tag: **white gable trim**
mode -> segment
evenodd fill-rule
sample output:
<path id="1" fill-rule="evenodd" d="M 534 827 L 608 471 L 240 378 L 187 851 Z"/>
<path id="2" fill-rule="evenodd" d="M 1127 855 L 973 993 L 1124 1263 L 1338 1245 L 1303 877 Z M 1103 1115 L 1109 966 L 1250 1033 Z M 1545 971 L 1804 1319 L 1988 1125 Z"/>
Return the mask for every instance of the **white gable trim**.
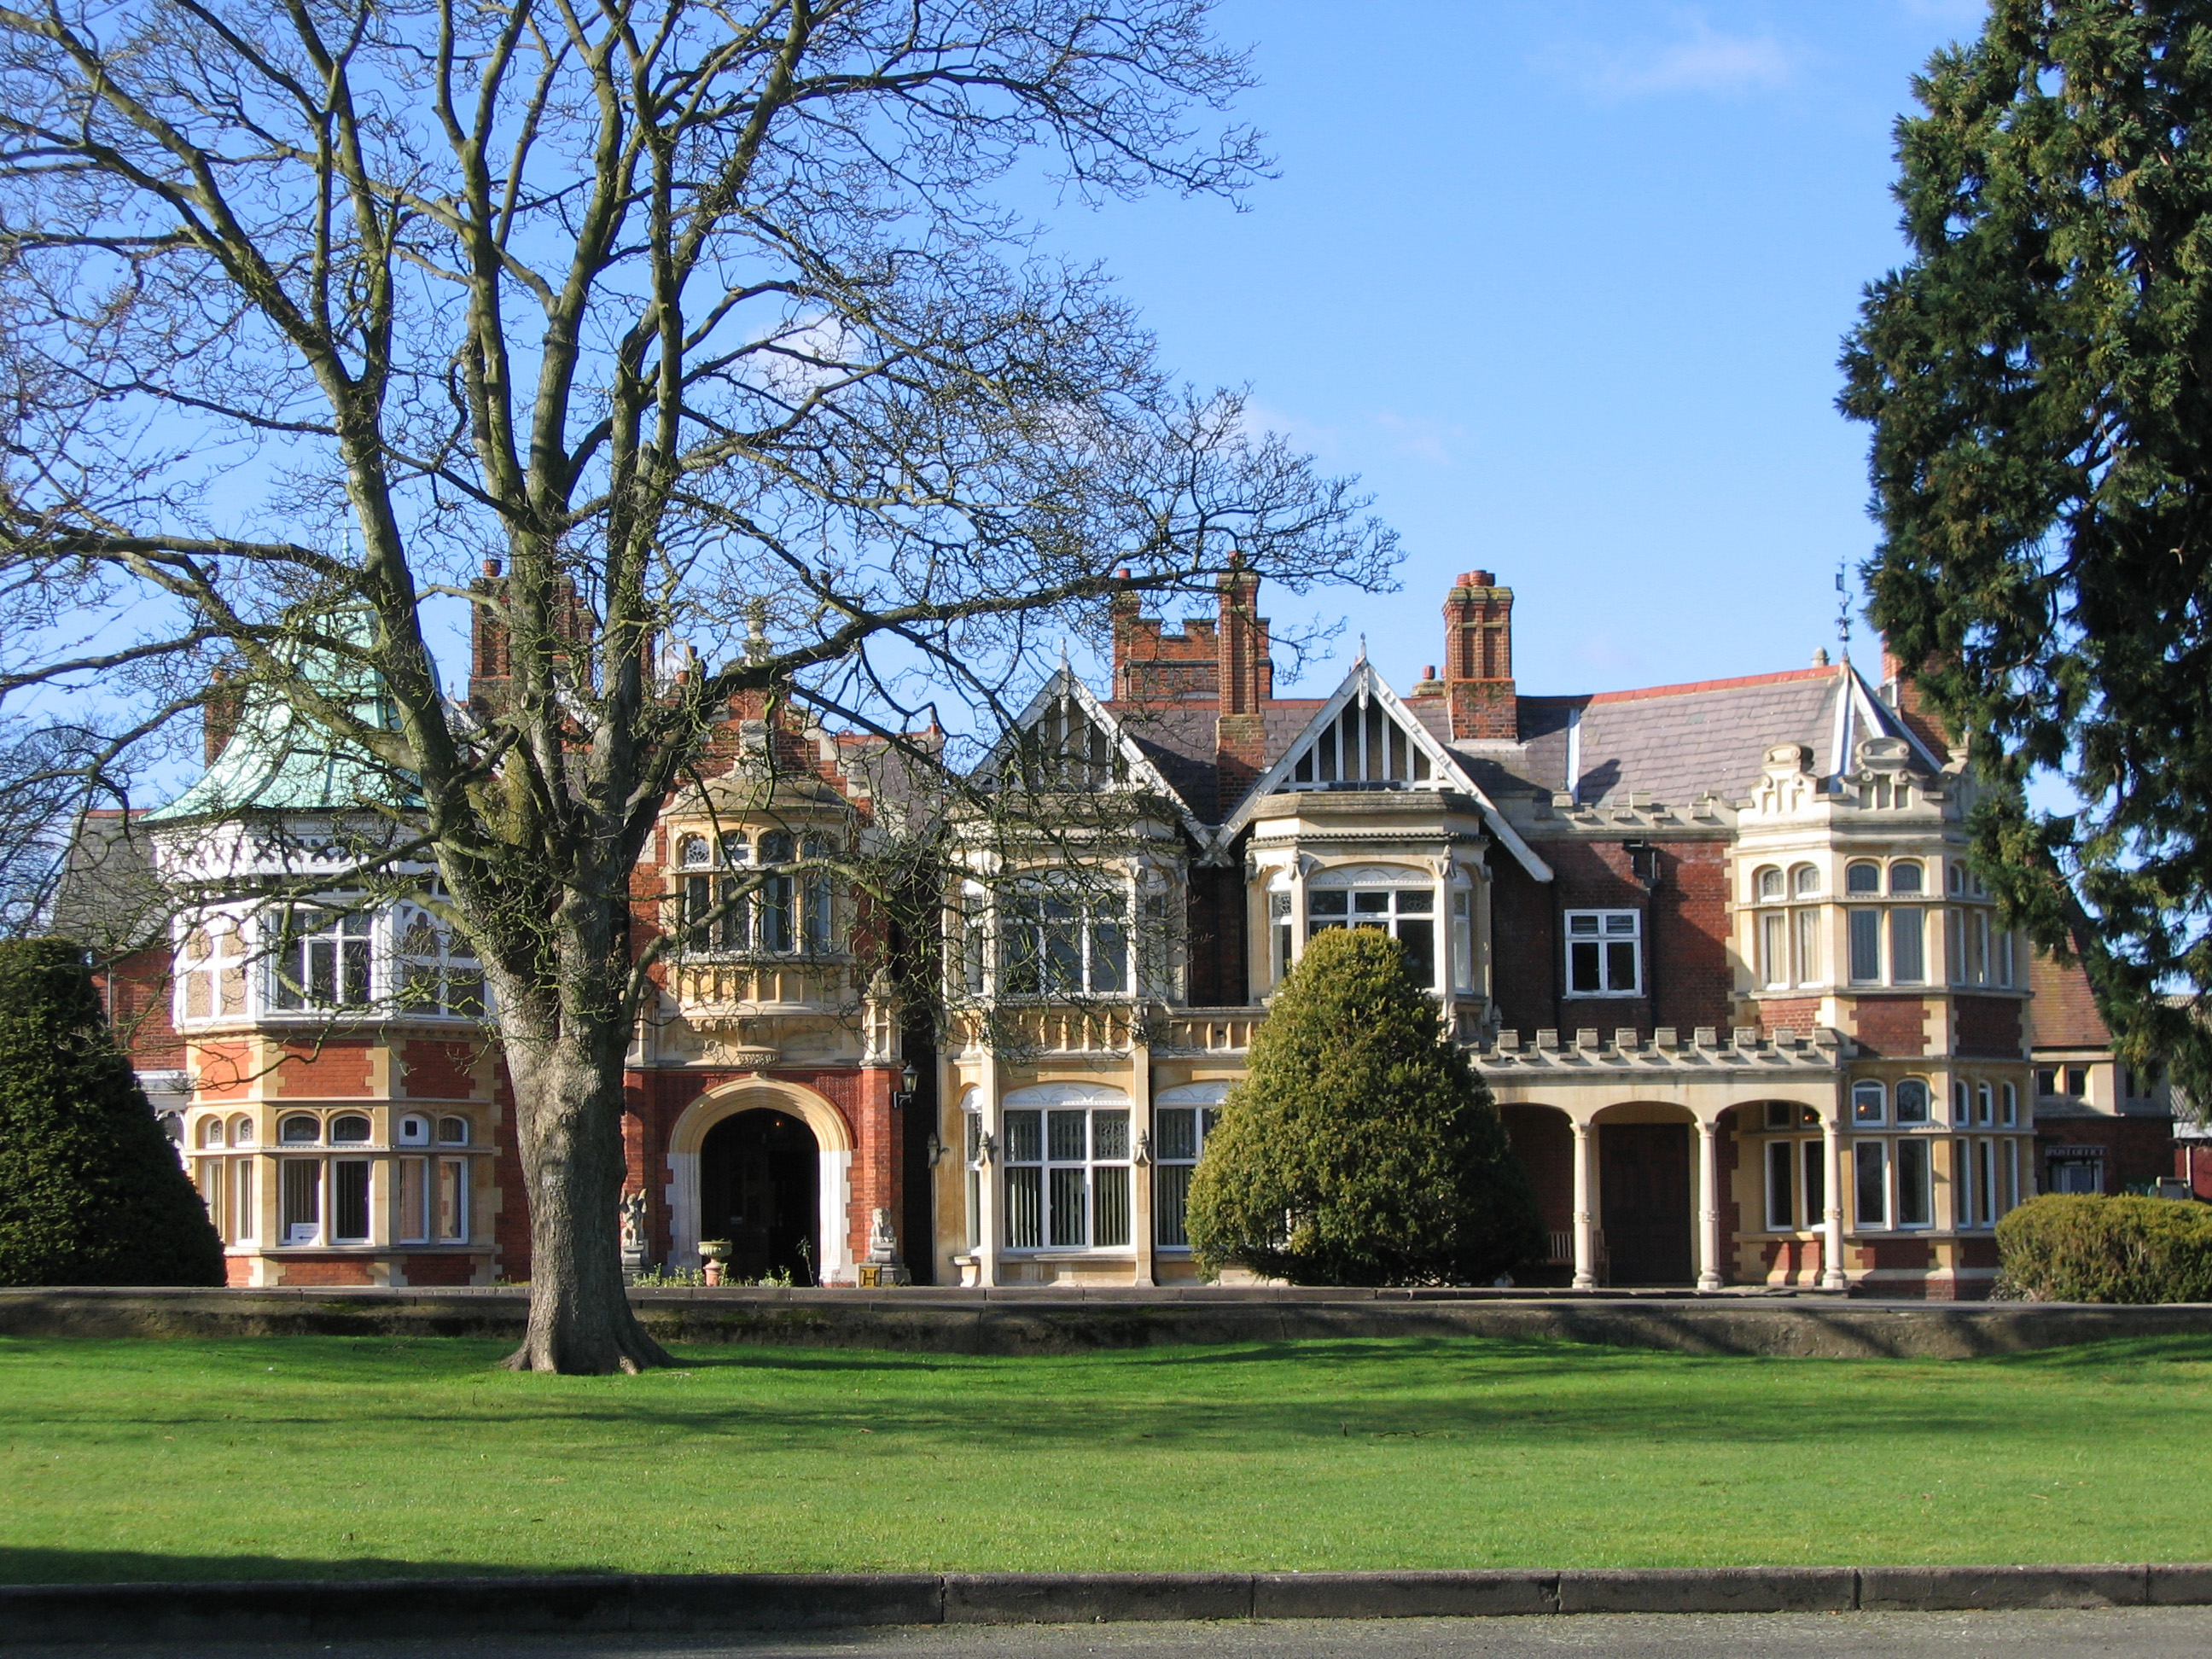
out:
<path id="1" fill-rule="evenodd" d="M 1435 738 L 1363 657 L 1273 766 L 1256 781 L 1212 837 L 1212 854 L 1222 857 L 1237 836 L 1248 826 L 1263 799 L 1283 789 L 1297 758 L 1357 696 L 1376 701 L 1430 763 L 1431 781 L 1408 787 L 1413 790 L 1453 787 L 1474 799 L 1490 833 L 1507 848 L 1533 878 L 1545 883 L 1553 879 L 1550 867 L 1508 823 L 1452 754 Z"/>
<path id="2" fill-rule="evenodd" d="M 1132 781 L 1172 803 L 1185 830 L 1201 847 L 1208 841 L 1207 834 L 1179 793 L 1149 759 L 1123 726 L 1070 668 L 1063 665 L 1054 673 L 1012 723 L 1012 728 L 1000 738 L 977 771 L 994 775 L 1005 761 L 1018 732 L 1030 729 L 1057 696 L 1073 697 L 1086 716 L 1107 733 L 1127 766 Z"/>
<path id="3" fill-rule="evenodd" d="M 1881 702 L 1878 694 L 1853 665 L 1849 671 L 1850 699 L 1866 727 L 1877 733 L 1905 738 L 1924 769 L 1930 773 L 1942 773 L 1947 762 L 1933 754 L 1896 712 Z M 1836 769 L 1839 774 L 1849 769 L 1851 756 L 1848 749 L 1842 754 Z"/>

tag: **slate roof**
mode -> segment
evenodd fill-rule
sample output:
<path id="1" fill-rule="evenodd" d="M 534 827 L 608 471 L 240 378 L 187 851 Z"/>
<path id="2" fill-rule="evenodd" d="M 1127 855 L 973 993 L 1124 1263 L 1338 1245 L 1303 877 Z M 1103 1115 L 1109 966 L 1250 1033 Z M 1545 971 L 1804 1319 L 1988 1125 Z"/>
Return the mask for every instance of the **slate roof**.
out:
<path id="1" fill-rule="evenodd" d="M 1737 681 L 1598 695 L 1582 700 L 1575 737 L 1579 775 L 1555 787 L 1571 788 L 1583 805 L 1605 805 L 1635 791 L 1649 791 L 1653 800 L 1681 805 L 1707 790 L 1731 800 L 1747 795 L 1760 773 L 1765 750 L 1777 744 L 1796 743 L 1812 746 L 1820 770 L 1832 772 L 1836 703 L 1846 684 L 1839 669 L 1813 668 Z M 1560 770 L 1564 775 L 1567 738 L 1563 721 L 1558 741 Z"/>
<path id="2" fill-rule="evenodd" d="M 1406 696 L 1405 706 L 1492 800 L 1573 790 L 1583 805 L 1607 805 L 1643 791 L 1661 804 L 1684 805 L 1707 793 L 1734 801 L 1750 794 L 1769 747 L 1791 742 L 1812 748 L 1816 770 L 1829 776 L 1848 766 L 1858 738 L 1876 733 L 1916 740 L 1856 672 L 1839 664 L 1723 680 L 1573 696 L 1520 697 L 1518 743 L 1451 743 L 1446 700 L 1437 696 Z M 1240 803 L 1217 799 L 1213 752 L 1218 703 L 1209 700 L 1162 706 L 1112 705 L 1129 732 L 1205 823 L 1224 823 Z M 1325 700 L 1285 698 L 1264 707 L 1265 769 L 1289 751 Z M 1923 754 L 1923 763 L 1940 764 L 1942 757 Z"/>
<path id="3" fill-rule="evenodd" d="M 152 867 L 149 840 L 137 830 L 145 815 L 94 809 L 81 815 L 72 830 L 53 896 L 43 919 L 47 929 L 104 955 L 142 947 L 165 935 L 171 908 L 168 895 Z"/>

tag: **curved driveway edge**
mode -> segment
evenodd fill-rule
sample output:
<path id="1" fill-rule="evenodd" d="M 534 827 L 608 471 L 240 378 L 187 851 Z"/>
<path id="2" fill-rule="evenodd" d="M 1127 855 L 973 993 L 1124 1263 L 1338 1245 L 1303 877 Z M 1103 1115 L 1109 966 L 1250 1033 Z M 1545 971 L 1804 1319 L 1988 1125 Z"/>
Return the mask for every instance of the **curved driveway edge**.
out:
<path id="1" fill-rule="evenodd" d="M 679 1632 L 891 1626 L 1577 1614 L 2055 1609 L 2212 1604 L 2212 1563 L 2138 1565 L 1918 1566 L 1261 1573 L 585 1575 L 392 1580 L 0 1586 L 0 1644 L 454 1637 L 542 1632 Z"/>

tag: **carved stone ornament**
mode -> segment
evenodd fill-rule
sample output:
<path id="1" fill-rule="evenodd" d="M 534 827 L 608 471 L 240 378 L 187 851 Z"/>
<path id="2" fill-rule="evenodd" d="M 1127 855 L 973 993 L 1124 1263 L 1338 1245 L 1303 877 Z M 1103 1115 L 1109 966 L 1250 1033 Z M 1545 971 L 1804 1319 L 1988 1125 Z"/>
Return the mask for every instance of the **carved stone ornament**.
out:
<path id="1" fill-rule="evenodd" d="M 781 1058 L 780 1051 L 775 1048 L 711 1042 L 704 1048 L 704 1056 L 709 1062 L 740 1070 L 761 1070 L 775 1066 Z"/>
<path id="2" fill-rule="evenodd" d="M 866 1259 L 870 1262 L 889 1264 L 897 1261 L 897 1241 L 887 1208 L 875 1207 L 870 1231 Z"/>

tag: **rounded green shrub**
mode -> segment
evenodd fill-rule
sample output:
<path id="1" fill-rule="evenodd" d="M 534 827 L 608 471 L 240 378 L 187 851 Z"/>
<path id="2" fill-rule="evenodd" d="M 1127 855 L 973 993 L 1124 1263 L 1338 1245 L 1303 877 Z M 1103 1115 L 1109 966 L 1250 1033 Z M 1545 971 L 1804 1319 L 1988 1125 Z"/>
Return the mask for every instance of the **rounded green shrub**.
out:
<path id="1" fill-rule="evenodd" d="M 129 1065 L 112 1037 L 80 950 L 65 940 L 0 940 L 0 1285 L 217 1285 L 223 1281 L 222 1244 Z"/>
<path id="2" fill-rule="evenodd" d="M 1212 1273 L 1231 1265 L 1300 1284 L 1380 1285 L 1489 1282 L 1537 1254 L 1543 1235 L 1534 1193 L 1487 1091 L 1462 1054 L 1445 1042 L 1437 1006 L 1413 979 L 1401 945 L 1376 929 L 1333 930 L 1315 936 L 1253 1039 L 1247 1079 L 1230 1093 L 1192 1183 L 1187 1225 L 1200 1266 Z"/>
<path id="3" fill-rule="evenodd" d="M 2003 1281 L 2015 1295 L 2038 1301 L 2134 1304 L 2212 1302 L 2212 1206 L 2159 1199 L 2075 1194 L 2045 1194 L 2013 1209 L 1996 1228 Z"/>

